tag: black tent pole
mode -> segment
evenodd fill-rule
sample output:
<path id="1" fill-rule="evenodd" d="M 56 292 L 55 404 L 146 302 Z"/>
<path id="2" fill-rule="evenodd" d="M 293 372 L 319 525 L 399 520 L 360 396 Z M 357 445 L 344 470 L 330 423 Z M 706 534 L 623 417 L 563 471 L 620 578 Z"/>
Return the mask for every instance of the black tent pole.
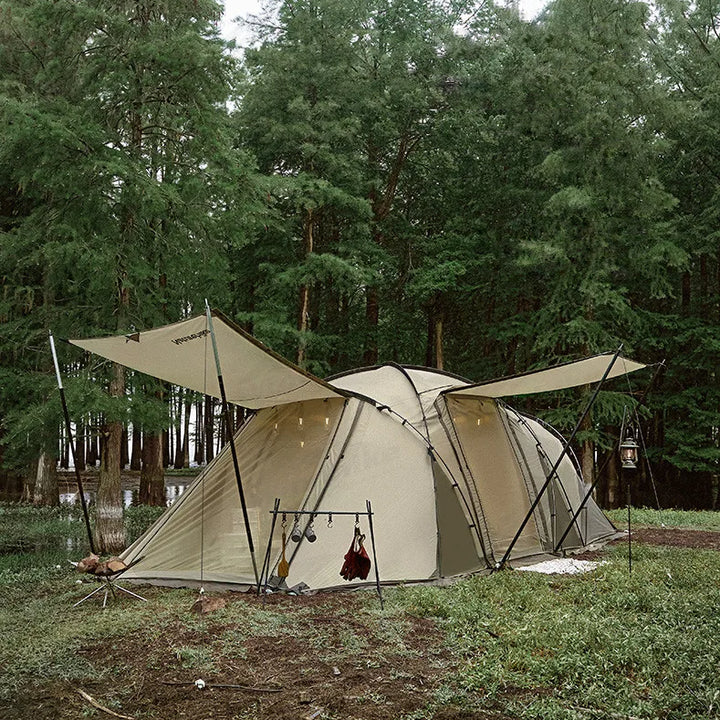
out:
<path id="1" fill-rule="evenodd" d="M 90 523 L 87 505 L 85 498 L 81 475 L 76 458 L 76 454 L 75 445 L 72 433 L 70 416 L 67 405 L 63 386 L 52 332 L 50 330 L 49 335 L 50 345 L 64 417 L 70 450 L 71 451 L 75 474 L 83 512 L 90 549 L 93 554 L 96 554 Z"/>
<path id="2" fill-rule="evenodd" d="M 519 538 L 533 514 L 553 478 L 561 462 L 567 454 L 572 443 L 586 417 L 594 403 L 604 382 L 607 378 L 619 355 L 623 346 L 621 345 L 613 356 L 601 379 L 596 387 L 592 397 L 586 407 L 567 441 L 565 443 L 561 452 L 547 476 L 545 482 L 536 497 L 501 560 L 495 567 L 495 570 L 503 568 L 507 562 L 512 551 Z"/>
<path id="3" fill-rule="evenodd" d="M 218 381 L 226 424 L 230 437 L 229 441 L 237 485 L 241 503 L 244 521 L 256 584 L 259 588 L 260 582 L 256 561 L 254 547 L 244 492 L 235 445 L 232 419 L 226 395 L 215 334 L 210 307 L 206 299 L 206 312 L 208 327 L 211 336 Z"/>
<path id="4" fill-rule="evenodd" d="M 382 596 L 377 558 L 375 540 L 373 521 L 373 515 L 370 500 L 366 500 L 366 506 L 371 540 L 371 544 L 375 569 L 376 587 L 377 592 L 381 605 L 381 609 L 384 609 L 384 602 Z"/>
<path id="5" fill-rule="evenodd" d="M 601 476 L 599 471 L 596 477 L 569 523 L 560 539 L 556 544 L 553 552 L 557 553 L 568 534 L 596 488 Z M 643 404 L 659 373 L 665 365 L 664 359 L 659 365 L 638 404 Z M 622 437 L 619 439 L 622 441 Z"/>

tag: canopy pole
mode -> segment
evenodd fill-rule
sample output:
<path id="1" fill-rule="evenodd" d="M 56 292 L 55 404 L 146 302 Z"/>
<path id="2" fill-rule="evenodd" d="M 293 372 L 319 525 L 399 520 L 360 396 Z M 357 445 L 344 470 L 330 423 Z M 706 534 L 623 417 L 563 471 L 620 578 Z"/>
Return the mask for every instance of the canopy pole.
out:
<path id="1" fill-rule="evenodd" d="M 607 463 L 606 463 L 597 474 L 595 479 L 591 485 L 560 539 L 554 547 L 554 552 L 557 553 L 570 531 L 572 526 L 575 522 L 591 497 L 597 486 L 602 475 L 602 470 Z M 664 359 L 658 366 L 652 378 L 638 404 L 643 404 L 659 373 L 664 366 Z M 624 409 L 622 426 L 620 436 L 620 440 L 622 441 L 626 413 Z M 638 423 L 638 428 L 640 428 L 639 420 L 637 416 L 637 412 L 635 409 L 635 416 Z"/>
<path id="2" fill-rule="evenodd" d="M 57 381 L 64 417 L 70 450 L 72 456 L 75 475 L 81 502 L 90 549 L 93 554 L 97 554 L 95 547 L 89 519 L 89 514 L 84 492 L 82 480 L 76 457 L 76 452 L 75 445 L 71 428 L 71 422 L 64 391 L 52 331 L 49 331 L 49 340 Z"/>
<path id="3" fill-rule="evenodd" d="M 586 407 L 567 441 L 565 443 L 561 452 L 548 475 L 545 482 L 536 497 L 529 510 L 502 558 L 500 562 L 495 566 L 494 570 L 498 570 L 503 568 L 507 562 L 514 547 L 538 505 L 542 497 L 556 473 L 561 462 L 567 454 L 572 443 L 579 430 L 595 401 L 604 382 L 607 378 L 613 367 L 623 347 L 622 343 L 613 356 L 601 379 L 596 387 L 592 397 Z"/>
<path id="4" fill-rule="evenodd" d="M 260 580 L 258 572 L 253 541 L 242 482 L 235 445 L 232 419 L 226 395 L 215 334 L 210 307 L 206 298 L 206 313 L 208 328 L 210 332 L 217 374 L 218 383 L 221 395 L 224 416 L 226 424 L 229 430 L 230 437 L 229 441 L 237 485 L 241 503 L 245 527 L 254 571 L 255 583 L 259 586 Z"/>

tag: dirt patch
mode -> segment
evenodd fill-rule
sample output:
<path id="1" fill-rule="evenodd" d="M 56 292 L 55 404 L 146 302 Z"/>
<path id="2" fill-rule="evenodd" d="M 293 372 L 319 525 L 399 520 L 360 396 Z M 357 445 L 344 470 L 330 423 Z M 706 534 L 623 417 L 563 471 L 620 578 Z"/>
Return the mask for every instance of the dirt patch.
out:
<path id="1" fill-rule="evenodd" d="M 675 528 L 640 527 L 632 529 L 632 543 L 638 543 L 652 545 L 693 549 L 707 549 L 720 551 L 720 532 L 691 529 Z M 605 548 L 595 551 L 591 551 L 573 555 L 574 558 L 585 560 L 596 560 L 604 554 Z M 627 537 L 614 540 L 609 545 L 627 543 Z"/>
<path id="2" fill-rule="evenodd" d="M 178 617 L 150 642 L 130 637 L 108 643 L 82 647 L 78 653 L 99 670 L 97 681 L 86 681 L 81 688 L 114 712 L 135 717 L 183 718 L 223 720 L 237 719 L 314 720 L 323 717 L 370 720 L 394 720 L 412 713 L 421 713 L 435 702 L 435 691 L 452 677 L 460 660 L 447 650 L 442 632 L 431 619 L 409 617 L 383 622 L 382 616 L 369 616 L 352 592 L 304 597 L 272 596 L 266 601 L 273 614 L 266 631 L 243 625 L 243 615 L 262 608 L 262 599 L 250 594 L 228 596 L 228 610 L 215 621 L 211 615 L 201 631 L 188 625 L 187 617 Z M 7 720 L 31 717 L 35 720 L 76 718 L 93 708 L 70 686 L 43 687 L 43 698 L 22 692 Z M 480 718 L 484 716 L 446 706 L 438 718 Z M 201 677 L 207 688 L 200 690 L 192 684 Z M 222 685 L 244 685 L 255 689 L 216 687 Z"/>
<path id="3" fill-rule="evenodd" d="M 503 720 L 502 704 L 485 712 L 437 703 L 437 690 L 452 683 L 462 659 L 449 650 L 442 630 L 433 619 L 400 615 L 384 620 L 382 615 L 368 612 L 367 597 L 346 593 L 293 597 L 278 594 L 262 599 L 253 594 L 227 594 L 227 607 L 200 622 L 189 606 L 174 616 L 160 612 L 157 626 L 137 637 L 132 634 L 103 643 L 88 643 L 78 649 L 79 662 L 89 662 L 96 674 L 75 684 L 39 682 L 19 690 L 10 707 L 0 707 L 2 720 L 74 720 L 82 716 L 112 717 L 96 710 L 77 693 L 78 686 L 112 711 L 135 718 L 214 720 L 320 720 L 324 717 L 339 720 L 396 720 L 405 716 L 434 718 L 438 720 Z M 720 532 L 666 528 L 633 528 L 633 542 L 676 547 L 720 550 Z M 151 602 L 169 590 L 149 587 L 145 593 Z M 208 686 L 200 691 L 192 683 L 201 677 Z M 602 551 L 576 556 L 591 559 L 602 555 Z M 247 686 L 254 689 L 216 687 L 223 684 Z"/>
<path id="4" fill-rule="evenodd" d="M 632 530 L 632 540 L 638 542 L 647 544 L 686 548 L 720 550 L 720 532 L 675 528 L 640 528 Z"/>

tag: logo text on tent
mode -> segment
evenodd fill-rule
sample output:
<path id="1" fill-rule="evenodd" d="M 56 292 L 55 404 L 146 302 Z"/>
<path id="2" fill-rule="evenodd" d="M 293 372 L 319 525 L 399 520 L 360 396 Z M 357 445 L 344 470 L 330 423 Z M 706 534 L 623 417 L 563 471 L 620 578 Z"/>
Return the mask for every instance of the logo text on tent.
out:
<path id="1" fill-rule="evenodd" d="M 196 333 L 178 338 L 172 339 L 172 342 L 176 344 L 176 345 L 180 345 L 186 342 L 196 339 L 204 337 L 210 334 L 210 330 L 206 329 Z"/>

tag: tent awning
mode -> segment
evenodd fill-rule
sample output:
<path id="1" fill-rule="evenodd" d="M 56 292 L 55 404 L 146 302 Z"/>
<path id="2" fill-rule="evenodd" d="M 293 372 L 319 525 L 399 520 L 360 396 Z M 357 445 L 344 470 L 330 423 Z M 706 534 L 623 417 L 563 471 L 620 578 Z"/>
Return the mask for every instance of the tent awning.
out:
<path id="1" fill-rule="evenodd" d="M 541 370 L 468 386 L 455 390 L 446 391 L 445 394 L 460 397 L 484 397 L 497 398 L 518 395 L 524 395 L 559 390 L 597 382 L 602 378 L 612 359 L 613 354 L 605 353 L 581 360 L 567 363 Z M 639 370 L 647 366 L 620 356 L 615 362 L 609 374 L 608 379 Z"/>
<path id="2" fill-rule="evenodd" d="M 130 368 L 168 382 L 219 398 L 220 393 L 210 333 L 204 314 L 177 323 L 142 332 L 103 338 L 68 341 L 74 345 Z M 349 394 L 337 389 L 289 362 L 249 335 L 217 311 L 213 311 L 213 324 L 221 363 L 224 384 L 228 401 L 247 408 L 254 409 L 307 400 L 345 397 Z"/>

